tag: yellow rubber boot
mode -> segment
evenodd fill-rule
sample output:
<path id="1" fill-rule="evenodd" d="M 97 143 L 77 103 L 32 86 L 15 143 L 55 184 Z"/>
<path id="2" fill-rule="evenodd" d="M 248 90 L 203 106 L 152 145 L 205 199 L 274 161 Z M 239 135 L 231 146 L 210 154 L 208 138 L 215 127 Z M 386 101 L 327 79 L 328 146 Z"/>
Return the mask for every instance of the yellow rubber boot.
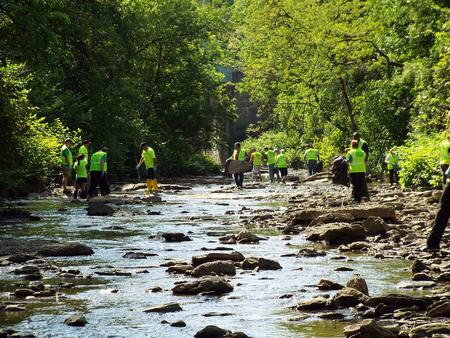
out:
<path id="1" fill-rule="evenodd" d="M 153 183 L 152 185 L 152 180 L 146 180 L 147 190 L 148 192 L 152 191 Z"/>
<path id="2" fill-rule="evenodd" d="M 157 179 L 153 180 L 153 191 L 156 191 L 154 192 L 158 191 L 158 185 L 156 180 Z"/>

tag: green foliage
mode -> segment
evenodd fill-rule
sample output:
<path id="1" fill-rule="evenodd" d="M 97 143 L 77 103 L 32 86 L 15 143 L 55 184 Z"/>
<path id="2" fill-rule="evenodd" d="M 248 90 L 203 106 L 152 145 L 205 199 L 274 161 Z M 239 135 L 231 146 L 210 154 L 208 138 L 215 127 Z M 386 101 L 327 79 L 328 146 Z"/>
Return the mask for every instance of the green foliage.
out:
<path id="1" fill-rule="evenodd" d="M 311 140 L 320 148 L 327 158 L 349 144 L 353 132 L 358 130 L 371 147 L 371 166 L 373 171 L 380 172 L 385 152 L 391 147 L 403 144 L 412 129 L 422 133 L 436 133 L 445 128 L 445 111 L 449 109 L 449 43 L 450 11 L 431 0 L 405 2 L 377 0 L 335 0 L 327 1 L 305 0 L 255 1 L 237 0 L 235 6 L 235 19 L 238 33 L 232 45 L 238 54 L 237 64 L 247 74 L 239 89 L 247 91 L 260 106 L 261 116 L 268 116 L 268 120 L 279 130 L 289 130 L 289 135 L 299 144 Z"/>
<path id="2" fill-rule="evenodd" d="M 26 84 L 31 105 L 37 107 L 35 114 L 51 124 L 58 119 L 72 130 L 82 129 L 83 138 L 93 139 L 93 151 L 106 144 L 111 150 L 109 156 L 111 174 L 116 177 L 128 176 L 139 159 L 138 144 L 144 140 L 157 150 L 164 175 L 169 175 L 180 166 L 171 165 L 172 159 L 185 159 L 198 152 L 211 147 L 221 138 L 220 132 L 223 121 L 232 116 L 233 107 L 221 85 L 222 76 L 214 69 L 223 57 L 223 37 L 228 30 L 221 13 L 229 6 L 218 1 L 202 4 L 195 0 L 173 0 L 89 1 L 67 0 L 44 1 L 38 0 L 23 1 L 5 0 L 0 6 L 0 62 L 25 63 L 33 76 Z"/>
<path id="3" fill-rule="evenodd" d="M 50 123 L 41 117 L 37 117 L 38 109 L 30 104 L 28 97 L 30 91 L 26 90 L 28 82 L 33 78 L 26 72 L 26 68 L 22 65 L 8 63 L 0 68 L 0 124 L 2 128 L 2 136 L 0 140 L 0 152 L 5 155 L 0 163 L 0 171 L 2 175 L 0 182 L 0 194 L 10 191 L 17 186 L 21 186 L 26 183 L 37 185 L 47 178 L 58 173 L 54 171 L 59 167 L 59 152 L 64 139 L 68 137 L 78 140 L 76 133 L 70 132 L 57 118 Z"/>
<path id="4" fill-rule="evenodd" d="M 439 163 L 439 148 L 440 144 L 446 137 L 446 133 L 444 133 L 427 135 L 418 133 L 414 133 L 412 137 L 408 141 L 405 146 L 399 147 L 398 152 L 400 155 L 400 160 L 399 164 L 401 169 L 400 174 L 400 182 L 403 186 L 415 188 L 422 187 L 432 187 L 436 188 L 440 186 L 442 179 Z"/>
<path id="5" fill-rule="evenodd" d="M 200 175 L 219 174 L 221 167 L 210 157 L 206 155 L 200 154 L 195 154 L 192 156 L 183 163 L 181 167 L 182 171 L 178 172 L 179 175 Z"/>

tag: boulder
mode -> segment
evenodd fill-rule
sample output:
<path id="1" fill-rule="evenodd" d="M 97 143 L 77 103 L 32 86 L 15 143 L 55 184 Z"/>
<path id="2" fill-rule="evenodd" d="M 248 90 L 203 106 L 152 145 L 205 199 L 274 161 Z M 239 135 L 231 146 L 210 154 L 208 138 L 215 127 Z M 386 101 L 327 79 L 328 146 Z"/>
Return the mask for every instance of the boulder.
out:
<path id="1" fill-rule="evenodd" d="M 83 315 L 72 315 L 64 320 L 64 324 L 69 325 L 67 326 L 83 327 L 88 323 L 86 319 Z"/>
<path id="2" fill-rule="evenodd" d="M 90 201 L 87 210 L 87 215 L 92 216 L 111 216 L 113 215 L 115 210 L 104 202 L 98 201 Z"/>
<path id="3" fill-rule="evenodd" d="M 33 240 L 10 238 L 3 239 L 0 239 L 0 256 L 12 255 L 16 254 L 27 255 L 54 256 L 54 257 L 65 256 L 76 256 L 91 255 L 95 252 L 88 246 L 77 242 L 68 242 L 49 240 L 41 240 L 39 239 Z"/>
<path id="4" fill-rule="evenodd" d="M 173 322 L 169 325 L 172 327 L 185 327 L 187 326 L 185 322 L 183 320 L 180 320 Z"/>
<path id="5" fill-rule="evenodd" d="M 367 295 L 357 290 L 352 288 L 347 287 L 337 292 L 335 296 L 333 297 L 332 302 L 333 306 L 337 308 L 346 308 L 353 307 L 361 303 L 364 304 L 370 299 Z"/>
<path id="6" fill-rule="evenodd" d="M 437 323 L 432 323 L 420 325 L 410 330 L 409 335 L 410 338 L 420 338 L 431 337 L 437 334 L 450 335 L 450 323 L 439 322 Z"/>
<path id="7" fill-rule="evenodd" d="M 33 295 L 35 291 L 31 289 L 23 288 L 18 288 L 20 289 L 16 289 L 14 293 L 14 296 L 20 298 L 25 298 L 25 297 Z"/>
<path id="8" fill-rule="evenodd" d="M 247 257 L 242 263 L 241 267 L 245 270 L 252 270 L 256 268 L 260 270 L 277 270 L 282 269 L 281 265 L 276 261 L 268 259 L 256 257 Z"/>
<path id="9" fill-rule="evenodd" d="M 24 209 L 18 208 L 0 208 L 0 223 L 3 222 L 13 222 L 35 220 L 39 220 L 40 218 L 36 216 L 34 216 L 28 211 Z"/>
<path id="10" fill-rule="evenodd" d="M 182 233 L 164 233 L 160 236 L 163 237 L 166 242 L 176 242 L 191 241 L 191 238 L 188 236 Z"/>
<path id="11" fill-rule="evenodd" d="M 367 206 L 349 207 L 345 207 L 333 208 L 331 211 L 330 208 L 316 209 L 304 209 L 291 214 L 291 225 L 303 224 L 307 224 L 316 218 L 322 215 L 332 213 L 351 214 L 355 220 L 365 220 L 371 216 L 384 218 L 382 219 L 387 220 L 395 220 L 396 215 L 395 213 L 395 209 L 392 207 L 383 206 L 379 205 L 380 206 Z"/>
<path id="12" fill-rule="evenodd" d="M 301 301 L 294 307 L 299 311 L 319 311 L 324 310 L 330 308 L 330 304 L 329 300 L 323 297 L 317 297 L 310 299 Z"/>
<path id="13" fill-rule="evenodd" d="M 182 283 L 175 286 L 171 291 L 175 294 L 180 294 L 193 295 L 205 292 L 213 294 L 221 294 L 230 292 L 233 290 L 233 286 L 220 277 L 202 277 L 204 278 L 195 281 Z"/>
<path id="14" fill-rule="evenodd" d="M 347 283 L 346 286 L 357 290 L 368 296 L 369 296 L 369 293 L 367 284 L 365 280 L 358 275 L 354 275 Z"/>
<path id="15" fill-rule="evenodd" d="M 195 256 L 192 257 L 192 265 L 195 267 L 202 264 L 207 262 L 218 261 L 225 261 L 242 262 L 245 258 L 242 254 L 236 251 L 234 251 L 230 253 L 214 252 L 203 255 Z"/>
<path id="16" fill-rule="evenodd" d="M 344 286 L 338 283 L 333 282 L 329 280 L 323 279 L 321 279 L 317 285 L 316 285 L 319 290 L 327 291 L 332 290 L 340 290 L 344 288 Z"/>
<path id="17" fill-rule="evenodd" d="M 167 268 L 169 269 L 165 270 L 170 273 L 181 274 L 183 274 L 194 269 L 193 265 L 179 264 L 178 265 L 174 265 Z"/>
<path id="18" fill-rule="evenodd" d="M 366 238 L 366 234 L 365 230 L 361 226 L 357 224 L 337 223 L 331 223 L 329 224 L 321 225 L 314 229 L 309 231 L 308 234 L 307 240 L 316 241 L 325 241 L 332 245 L 336 245 L 341 244 L 348 243 L 365 240 Z"/>
<path id="19" fill-rule="evenodd" d="M 314 248 L 303 248 L 298 252 L 297 256 L 304 257 L 311 257 L 326 256 L 326 252 L 325 251 L 317 250 Z"/>
<path id="20" fill-rule="evenodd" d="M 450 301 L 443 301 L 445 302 L 440 302 L 436 304 L 432 304 L 428 309 L 427 316 L 432 317 L 450 317 Z"/>
<path id="21" fill-rule="evenodd" d="M 312 226 L 323 223 L 350 223 L 354 221 L 355 219 L 353 215 L 348 213 L 336 212 L 334 213 L 329 213 L 323 214 L 319 216 L 312 220 L 309 224 L 309 226 Z"/>
<path id="22" fill-rule="evenodd" d="M 13 273 L 17 275 L 21 275 L 32 274 L 40 271 L 39 267 L 35 265 L 27 265 L 20 267 L 11 271 Z"/>
<path id="23" fill-rule="evenodd" d="M 362 224 L 363 228 L 365 229 L 368 236 L 384 235 L 387 231 L 388 227 L 385 221 L 380 217 L 371 216 L 364 220 Z"/>
<path id="24" fill-rule="evenodd" d="M 249 338 L 245 333 L 241 332 L 232 332 L 228 330 L 225 330 L 216 326 L 210 325 L 209 325 L 204 328 L 196 333 L 194 336 L 196 338 Z"/>
<path id="25" fill-rule="evenodd" d="M 425 270 L 429 270 L 428 266 L 421 260 L 419 259 L 415 259 L 413 262 L 411 269 L 413 273 L 421 272 Z"/>
<path id="26" fill-rule="evenodd" d="M 207 275 L 227 275 L 232 276 L 236 275 L 236 268 L 232 261 L 215 261 L 213 262 L 208 262 L 200 265 L 193 269 L 191 273 L 192 277 L 199 277 Z"/>
<path id="27" fill-rule="evenodd" d="M 417 306 L 419 309 L 424 310 L 431 304 L 431 300 L 429 298 L 416 296 L 412 296 L 400 294 L 387 294 L 389 295 L 374 297 L 370 298 L 365 304 L 372 307 L 376 307 L 381 304 L 391 306 L 395 309 L 406 308 Z"/>
<path id="28" fill-rule="evenodd" d="M 143 310 L 143 312 L 148 313 L 155 312 L 159 313 L 163 313 L 178 312 L 183 310 L 179 304 L 177 303 L 167 303 L 169 304 L 164 304 L 151 307 Z"/>
<path id="29" fill-rule="evenodd" d="M 251 244 L 260 243 L 258 242 L 262 239 L 261 238 L 251 233 L 250 231 L 246 230 L 242 230 L 236 237 L 237 243 L 242 244 Z"/>
<path id="30" fill-rule="evenodd" d="M 351 325 L 344 327 L 344 334 L 348 337 L 356 336 L 359 338 L 396 338 L 398 335 L 378 325 L 376 321 L 372 319 L 365 319 L 360 323 Z"/>

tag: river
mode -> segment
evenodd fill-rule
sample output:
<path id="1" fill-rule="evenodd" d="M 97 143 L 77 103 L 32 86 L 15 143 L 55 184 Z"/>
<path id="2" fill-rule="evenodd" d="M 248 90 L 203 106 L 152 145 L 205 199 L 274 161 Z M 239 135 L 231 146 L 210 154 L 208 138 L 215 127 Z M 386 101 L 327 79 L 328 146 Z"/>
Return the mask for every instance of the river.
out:
<path id="1" fill-rule="evenodd" d="M 10 328 L 42 337 L 190 337 L 207 325 L 214 325 L 234 331 L 242 331 L 252 337 L 343 337 L 343 327 L 349 323 L 345 319 L 340 321 L 323 320 L 312 314 L 306 316 L 290 308 L 300 300 L 310 298 L 322 293 L 333 296 L 333 292 L 320 292 L 314 285 L 324 278 L 343 284 L 356 272 L 367 280 L 371 295 L 393 292 L 396 282 L 411 278 L 408 261 L 392 259 L 387 262 L 364 255 L 346 254 L 345 260 L 333 259 L 342 254 L 333 249 L 327 249 L 327 256 L 309 258 L 292 256 L 302 247 L 310 245 L 301 234 L 288 239 L 274 228 L 266 229 L 250 228 L 253 232 L 268 239 L 256 244 L 227 245 L 245 256 L 256 256 L 277 260 L 281 265 L 283 270 L 254 272 L 239 269 L 236 276 L 227 278 L 234 287 L 233 292 L 220 296 L 174 296 L 170 290 L 176 282 L 193 279 L 184 275 L 169 274 L 161 264 L 171 260 L 189 262 L 192 256 L 205 253 L 202 248 L 225 247 L 218 242 L 217 233 L 238 233 L 242 228 L 242 222 L 261 210 L 278 214 L 286 208 L 288 199 L 303 189 L 333 192 L 334 187 L 326 183 L 309 183 L 295 187 L 266 184 L 258 188 L 230 191 L 229 179 L 205 184 L 193 184 L 192 189 L 179 191 L 162 191 L 161 196 L 165 202 L 148 205 L 121 205 L 119 214 L 115 216 L 91 217 L 86 215 L 85 204 L 75 204 L 60 198 L 26 199 L 14 202 L 40 216 L 40 221 L 0 226 L 0 237 L 45 238 L 78 241 L 89 245 L 95 252 L 93 256 L 48 259 L 50 263 L 59 268 L 78 270 L 86 278 L 68 279 L 58 278 L 57 269 L 45 271 L 44 284 L 57 285 L 62 282 L 74 282 L 75 288 L 57 290 L 63 294 L 56 297 L 28 300 L 26 312 L 0 313 L 0 328 Z M 9 295 L 18 279 L 10 273 L 12 266 L 0 267 L 0 295 L 2 301 L 11 300 Z M 181 312 L 162 314 L 142 312 L 146 307 L 175 301 L 184 308 Z M 165 232 L 181 232 L 189 235 L 193 241 L 177 243 L 165 243 L 158 234 Z M 66 326 L 63 319 L 74 313 L 84 313 L 89 324 L 81 328 Z M 113 267 L 131 272 L 131 276 L 99 276 L 94 272 Z M 157 254 L 144 259 L 130 259 L 122 257 L 128 251 L 141 251 Z M 162 324 L 163 319 L 169 322 L 182 319 L 187 325 L 180 328 Z M 356 271 L 341 272 L 333 271 L 339 266 L 348 266 Z M 141 196 L 143 191 L 130 191 L 127 196 Z M 161 287 L 163 292 L 149 292 L 153 287 Z M 224 316 L 203 316 L 213 311 Z M 288 293 L 290 298 L 280 297 Z"/>

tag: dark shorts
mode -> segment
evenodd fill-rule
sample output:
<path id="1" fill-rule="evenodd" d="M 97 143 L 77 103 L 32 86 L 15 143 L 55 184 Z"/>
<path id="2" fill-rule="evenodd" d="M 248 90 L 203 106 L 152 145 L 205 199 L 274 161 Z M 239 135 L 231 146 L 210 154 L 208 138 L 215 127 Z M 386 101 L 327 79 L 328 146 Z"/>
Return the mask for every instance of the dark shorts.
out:
<path id="1" fill-rule="evenodd" d="M 82 177 L 78 178 L 77 176 L 76 181 L 76 183 L 80 184 L 87 183 L 88 179 L 87 181 L 87 177 Z"/>
<path id="2" fill-rule="evenodd" d="M 155 179 L 155 172 L 154 168 L 148 168 L 146 171 L 146 179 L 153 180 Z"/>
<path id="3" fill-rule="evenodd" d="M 288 172 L 288 169 L 286 168 L 278 168 L 279 171 L 282 177 L 287 176 Z"/>

